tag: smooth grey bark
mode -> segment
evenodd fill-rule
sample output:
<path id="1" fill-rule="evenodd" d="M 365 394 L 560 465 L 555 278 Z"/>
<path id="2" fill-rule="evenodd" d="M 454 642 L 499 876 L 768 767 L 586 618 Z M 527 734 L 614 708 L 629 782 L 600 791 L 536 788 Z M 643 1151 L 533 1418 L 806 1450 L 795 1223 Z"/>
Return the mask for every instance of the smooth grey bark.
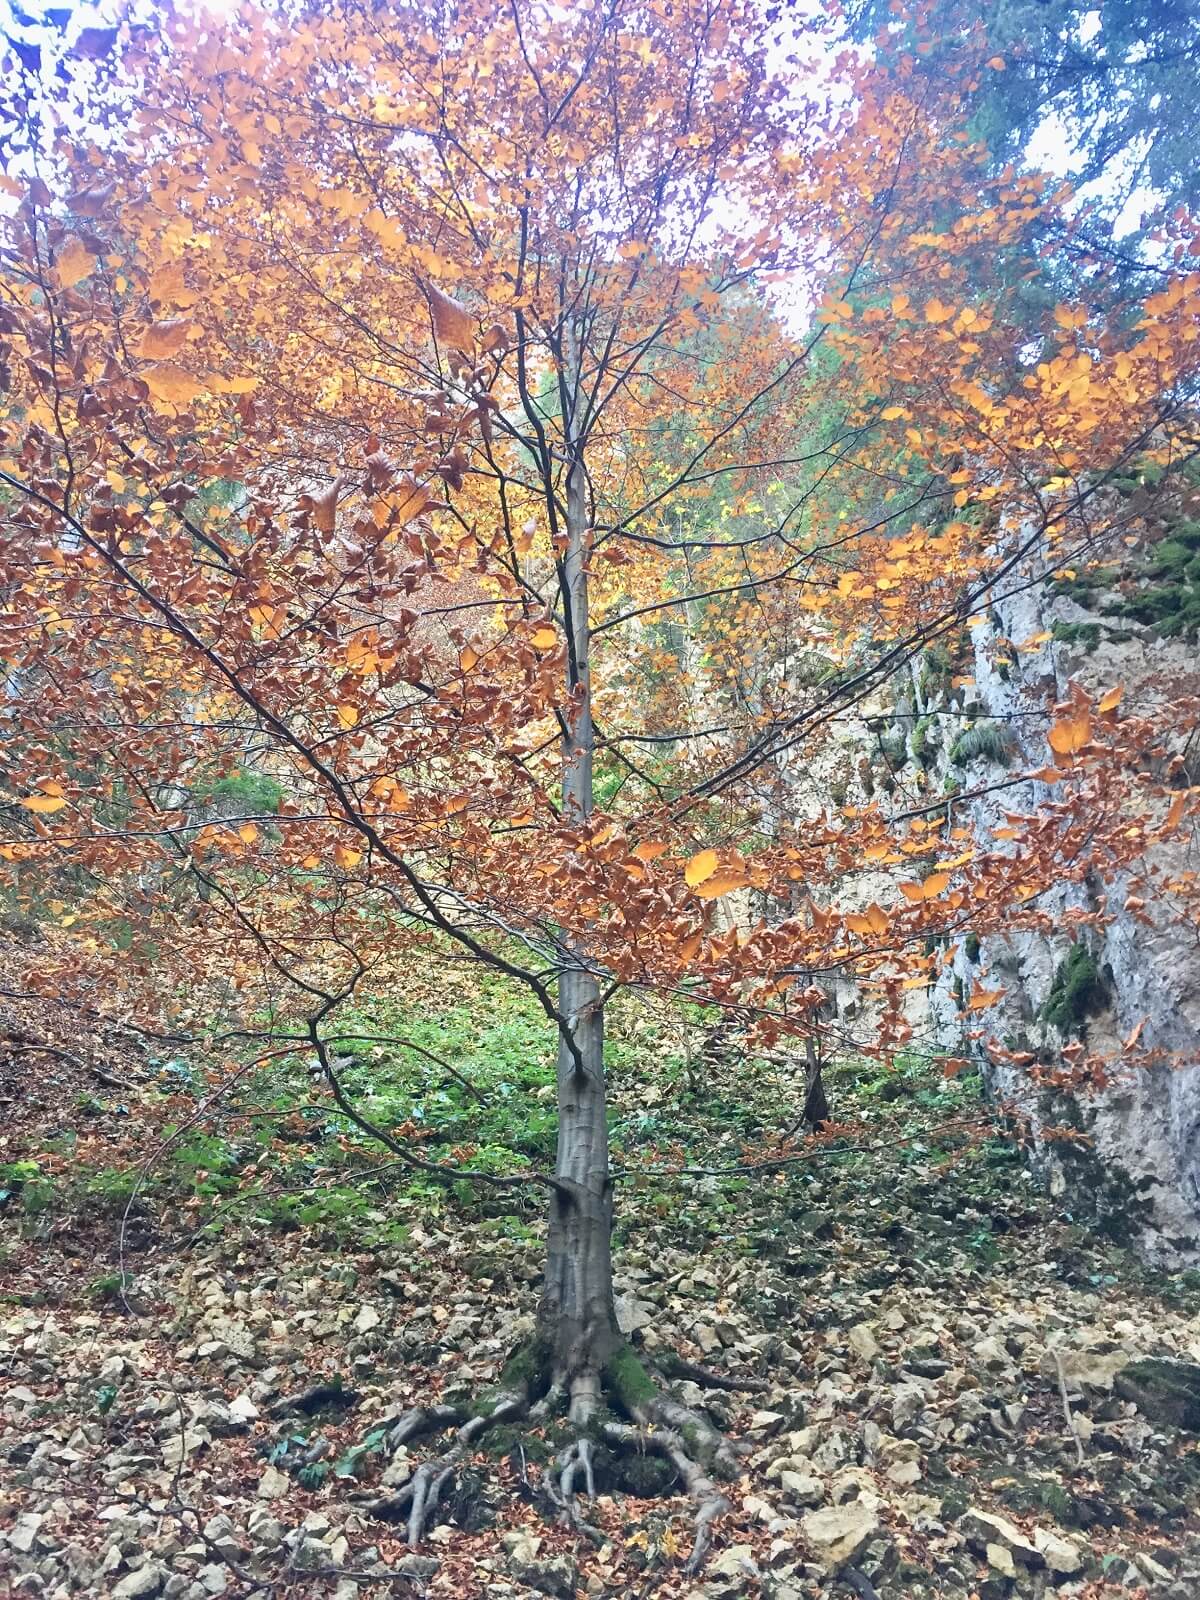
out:
<path id="1" fill-rule="evenodd" d="M 608 1163 L 603 1004 L 599 982 L 586 965 L 586 951 L 578 950 L 578 965 L 565 966 L 559 976 L 559 1008 L 572 1035 L 575 1051 L 560 1037 L 557 1058 L 558 1125 L 556 1170 L 559 1186 L 552 1194 L 545 1287 L 539 1311 L 539 1332 L 551 1383 L 568 1391 L 572 1418 L 585 1422 L 599 1394 L 601 1371 L 621 1342 L 613 1304 L 611 1250 L 613 1202 Z M 568 634 L 568 700 L 561 743 L 563 815 L 569 823 L 582 824 L 593 812 L 593 730 L 589 678 L 588 522 L 581 440 L 571 418 L 565 420 L 570 461 L 566 485 L 566 549 L 562 558 L 560 585 Z"/>

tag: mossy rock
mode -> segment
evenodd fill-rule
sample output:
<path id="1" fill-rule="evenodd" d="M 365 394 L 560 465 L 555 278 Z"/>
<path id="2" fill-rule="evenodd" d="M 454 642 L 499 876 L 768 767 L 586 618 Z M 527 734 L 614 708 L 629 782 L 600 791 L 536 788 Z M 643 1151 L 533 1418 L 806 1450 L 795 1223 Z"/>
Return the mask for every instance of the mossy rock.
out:
<path id="1" fill-rule="evenodd" d="M 940 1506 L 940 1513 L 943 1520 L 948 1523 L 956 1522 L 968 1509 L 970 1502 L 968 1495 L 960 1489 L 951 1489 L 942 1498 Z"/>
<path id="2" fill-rule="evenodd" d="M 1200 1364 L 1166 1359 L 1144 1359 L 1130 1364 L 1117 1375 L 1114 1385 L 1121 1396 L 1132 1401 L 1149 1420 L 1174 1427 L 1184 1432 L 1200 1435 Z"/>
<path id="3" fill-rule="evenodd" d="M 1051 988 L 1039 1013 L 1040 1020 L 1053 1026 L 1065 1037 L 1083 1037 L 1087 1018 L 1105 1009 L 1109 998 L 1107 985 L 1090 951 L 1082 944 L 1075 944 L 1055 972 Z"/>
<path id="4" fill-rule="evenodd" d="M 657 1499 L 671 1492 L 677 1480 L 678 1472 L 671 1461 L 658 1455 L 637 1454 L 621 1457 L 614 1466 L 614 1487 L 628 1494 L 644 1499 Z"/>

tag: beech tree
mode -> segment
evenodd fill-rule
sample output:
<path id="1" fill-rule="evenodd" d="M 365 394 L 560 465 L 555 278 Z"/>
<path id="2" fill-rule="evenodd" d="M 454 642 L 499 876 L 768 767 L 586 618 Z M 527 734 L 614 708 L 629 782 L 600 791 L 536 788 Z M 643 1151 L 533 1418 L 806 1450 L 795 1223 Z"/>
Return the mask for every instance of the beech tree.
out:
<path id="1" fill-rule="evenodd" d="M 1041 780 L 1044 808 L 983 849 L 943 806 L 838 808 L 800 827 L 787 809 L 783 757 L 814 752 L 833 724 L 933 642 L 970 624 L 1007 585 L 1040 580 L 1130 531 L 1103 488 L 1130 460 L 1188 453 L 1200 278 L 1170 276 L 1147 303 L 1054 307 L 1034 343 L 1022 292 L 1065 199 L 1035 175 L 994 170 L 956 121 L 963 91 L 994 67 L 967 50 L 936 93 L 913 61 L 879 71 L 827 53 L 822 29 L 739 0 L 634 0 L 579 7 L 472 0 L 432 7 L 295 6 L 90 30 L 16 61 L 0 114 L 9 151 L 1 312 L 7 382 L 3 421 L 4 856 L 15 896 L 59 906 L 65 934 L 36 972 L 39 991 L 148 1027 L 210 1012 L 194 1039 L 239 1052 L 233 1077 L 303 1051 L 336 1108 L 399 1161 L 448 1181 L 544 1189 L 550 1221 L 537 1333 L 475 1416 L 433 1404 L 402 1419 L 393 1441 L 462 1424 L 406 1488 L 409 1540 L 418 1541 L 457 1460 L 493 1422 L 565 1410 L 576 1433 L 560 1478 L 564 1515 L 589 1481 L 593 1418 L 615 1445 L 667 1452 L 697 1501 L 697 1563 L 735 1456 L 709 1425 L 671 1399 L 623 1340 L 614 1311 L 604 1049 L 605 1008 L 621 988 L 700 999 L 737 1017 L 760 1044 L 818 1034 L 822 973 L 846 965 L 884 995 L 878 1052 L 905 1038 L 901 992 L 934 974 L 930 935 L 1038 921 L 1038 894 L 1065 874 L 1118 870 L 1184 813 L 1152 761 L 1170 714 L 1123 715 L 1115 693 L 1059 707 Z M 433 1160 L 405 1130 L 375 1125 L 346 1089 L 339 1063 L 347 1007 L 394 972 L 434 961 L 461 983 L 482 967 L 535 995 L 557 1052 L 558 1152 L 553 1171 L 476 1169 L 468 1149 Z M 892 901 L 856 906 L 841 890 L 866 865 L 895 879 Z M 798 664 L 819 645 L 835 669 L 812 683 Z M 746 1171 L 793 1158 L 791 1146 L 747 1154 Z M 224 782 L 236 803 L 205 812 L 196 799 Z M 597 762 L 616 781 L 597 805 Z"/>

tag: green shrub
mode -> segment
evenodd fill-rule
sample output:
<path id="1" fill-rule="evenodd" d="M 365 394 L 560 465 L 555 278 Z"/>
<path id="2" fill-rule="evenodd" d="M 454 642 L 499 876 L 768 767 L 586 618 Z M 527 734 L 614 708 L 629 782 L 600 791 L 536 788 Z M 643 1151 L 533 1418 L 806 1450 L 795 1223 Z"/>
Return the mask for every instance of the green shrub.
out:
<path id="1" fill-rule="evenodd" d="M 40 1215 L 50 1209 L 55 1199 L 55 1188 L 52 1178 L 45 1174 L 36 1161 L 26 1159 L 0 1164 L 0 1199 L 19 1198 L 21 1209 L 29 1216 Z"/>
<path id="2" fill-rule="evenodd" d="M 137 1187 L 137 1173 L 113 1168 L 104 1168 L 89 1177 L 84 1185 L 83 1196 L 103 1213 L 113 1214 L 122 1212 L 132 1199 Z"/>
<path id="3" fill-rule="evenodd" d="M 198 783 L 193 790 L 196 799 L 223 810 L 235 809 L 254 814 L 278 814 L 283 798 L 283 787 L 274 779 L 264 774 L 247 770 L 241 770 L 210 783 Z"/>
<path id="4" fill-rule="evenodd" d="M 965 766 L 975 759 L 983 758 L 1001 765 L 1007 765 L 1011 757 L 1013 747 L 1011 735 L 1006 727 L 993 721 L 986 721 L 976 724 L 962 733 L 950 749 L 950 759 L 955 765 Z"/>

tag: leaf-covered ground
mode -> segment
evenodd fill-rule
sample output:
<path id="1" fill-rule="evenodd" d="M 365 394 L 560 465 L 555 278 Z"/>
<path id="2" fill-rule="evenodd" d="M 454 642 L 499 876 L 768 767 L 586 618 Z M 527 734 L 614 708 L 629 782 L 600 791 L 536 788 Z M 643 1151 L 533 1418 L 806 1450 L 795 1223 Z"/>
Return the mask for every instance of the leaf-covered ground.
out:
<path id="1" fill-rule="evenodd" d="M 11 1042 L 3 1061 L 3 1299 L 0 1322 L 0 1547 L 14 1593 L 51 1596 L 454 1595 L 934 1596 L 1146 1595 L 1188 1600 L 1200 1591 L 1200 1390 L 1200 1279 L 1149 1273 L 1117 1242 L 1043 1198 L 1008 1142 L 967 1126 L 987 1116 L 972 1078 L 944 1079 L 936 1063 L 840 1064 L 829 1079 L 834 1118 L 854 1128 L 813 1151 L 780 1144 L 799 1112 L 801 1068 L 704 1050 L 705 1018 L 657 1018 L 630 1005 L 613 1033 L 614 1139 L 621 1178 L 618 1260 L 621 1317 L 649 1362 L 688 1361 L 747 1387 L 711 1389 L 677 1377 L 677 1392 L 749 1447 L 704 1573 L 685 1576 L 693 1509 L 658 1460 L 600 1460 L 592 1540 L 555 1524 L 540 1482 L 556 1443 L 538 1429 L 496 1429 L 462 1472 L 425 1547 L 409 1552 L 387 1502 L 437 1441 L 389 1450 L 389 1424 L 410 1405 L 470 1398 L 486 1390 L 530 1322 L 540 1269 L 541 1208 L 417 1181 L 368 1148 L 324 1109 L 293 1111 L 299 1062 L 226 1093 L 221 1116 L 188 1123 L 204 1093 L 182 1061 L 106 1038 L 73 1043 L 60 1018 L 5 1017 L 5 1035 L 56 1044 L 54 1057 Z M 554 1138 L 546 1041 L 536 1018 L 486 993 L 459 1007 L 365 1008 L 360 1031 L 397 1030 L 441 1060 L 365 1042 L 348 1047 L 347 1075 L 386 1125 L 437 1129 L 420 1147 L 508 1171 L 547 1158 Z M 802 1158 L 753 1175 L 674 1175 L 672 1166 L 723 1167 L 770 1149 Z"/>

